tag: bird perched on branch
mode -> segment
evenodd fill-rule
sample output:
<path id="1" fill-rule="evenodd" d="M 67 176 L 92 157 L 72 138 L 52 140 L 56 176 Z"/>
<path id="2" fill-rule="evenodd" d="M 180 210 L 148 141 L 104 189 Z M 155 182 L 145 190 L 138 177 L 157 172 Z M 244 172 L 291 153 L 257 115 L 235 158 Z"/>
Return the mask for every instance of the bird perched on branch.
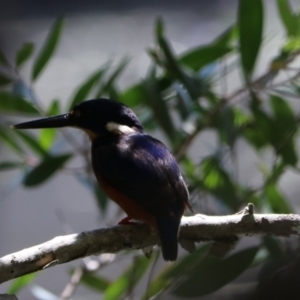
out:
<path id="1" fill-rule="evenodd" d="M 178 237 L 181 218 L 186 208 L 192 209 L 188 201 L 189 196 L 187 188 L 182 177 L 176 160 L 164 144 L 158 140 L 145 133 L 141 124 L 133 111 L 121 103 L 107 99 L 97 99 L 83 102 L 77 105 L 68 113 L 61 115 L 14 125 L 14 129 L 74 127 L 81 129 L 88 135 L 91 142 L 91 152 L 93 171 L 102 190 L 125 211 L 128 217 L 119 222 L 123 224 L 133 219 L 138 220 L 148 224 L 153 228 L 158 231 L 162 248 L 163 258 L 167 261 L 176 261 L 178 250 Z"/>

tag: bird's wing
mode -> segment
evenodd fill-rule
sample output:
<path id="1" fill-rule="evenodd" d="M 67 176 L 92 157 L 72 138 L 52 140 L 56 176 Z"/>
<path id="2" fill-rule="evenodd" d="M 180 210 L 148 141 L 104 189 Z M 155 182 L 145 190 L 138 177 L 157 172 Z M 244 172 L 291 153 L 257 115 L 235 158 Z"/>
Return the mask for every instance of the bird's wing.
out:
<path id="1" fill-rule="evenodd" d="M 179 168 L 175 159 L 164 144 L 148 135 L 144 134 L 132 134 L 119 139 L 118 143 L 112 143 L 109 145 L 93 145 L 92 155 L 95 174 L 99 174 L 106 182 L 150 212 L 155 216 L 171 214 L 181 218 L 185 204 L 188 205 L 188 191 L 181 175 Z"/>

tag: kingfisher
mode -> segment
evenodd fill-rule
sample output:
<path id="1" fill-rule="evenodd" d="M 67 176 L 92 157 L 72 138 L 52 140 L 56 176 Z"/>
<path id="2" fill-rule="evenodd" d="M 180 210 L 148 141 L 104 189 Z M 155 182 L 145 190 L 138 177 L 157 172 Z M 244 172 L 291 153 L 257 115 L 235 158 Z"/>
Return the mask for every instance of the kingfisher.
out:
<path id="1" fill-rule="evenodd" d="M 162 142 L 145 133 L 139 120 L 132 110 L 122 103 L 109 99 L 101 98 L 82 102 L 74 106 L 69 113 L 22 123 L 11 127 L 18 129 L 28 129 L 73 127 L 83 130 L 88 136 L 91 142 L 91 161 L 94 173 L 99 185 L 106 195 L 123 209 L 127 215 L 119 224 L 125 224 L 135 220 L 148 224 L 154 230 L 158 232 L 161 244 L 164 261 L 176 261 L 178 253 L 178 243 L 179 229 L 182 216 L 187 207 L 192 211 L 189 201 L 189 193 L 175 158 Z"/>

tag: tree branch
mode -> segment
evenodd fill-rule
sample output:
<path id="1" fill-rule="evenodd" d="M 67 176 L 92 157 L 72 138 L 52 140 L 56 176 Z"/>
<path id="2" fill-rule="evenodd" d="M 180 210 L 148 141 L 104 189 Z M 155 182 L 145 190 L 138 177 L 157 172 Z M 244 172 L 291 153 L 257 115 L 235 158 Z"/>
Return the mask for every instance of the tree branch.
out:
<path id="1" fill-rule="evenodd" d="M 155 245 L 159 242 L 157 234 L 149 229 L 146 225 L 137 223 L 132 225 L 121 225 L 109 228 L 99 229 L 87 232 L 56 237 L 49 241 L 0 258 L 0 283 L 4 282 L 17 277 L 51 267 L 58 264 L 62 264 L 76 259 L 92 255 L 97 255 L 101 253 L 115 253 L 124 250 L 128 250 L 139 249 Z M 241 214 L 223 216 L 208 216 L 199 214 L 194 216 L 182 218 L 180 233 L 180 239 L 195 241 L 206 241 L 210 240 L 223 241 L 233 241 L 243 236 L 260 235 L 270 235 L 287 237 L 293 235 L 300 235 L 300 215 L 293 214 L 287 215 L 265 214 L 253 214 L 250 204 Z"/>

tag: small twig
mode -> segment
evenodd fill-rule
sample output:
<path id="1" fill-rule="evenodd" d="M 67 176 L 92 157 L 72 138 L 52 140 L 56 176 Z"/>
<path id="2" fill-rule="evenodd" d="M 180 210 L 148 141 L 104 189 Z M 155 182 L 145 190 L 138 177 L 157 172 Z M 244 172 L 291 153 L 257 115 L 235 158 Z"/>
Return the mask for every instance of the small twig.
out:
<path id="1" fill-rule="evenodd" d="M 69 282 L 61 294 L 60 298 L 61 300 L 65 300 L 71 298 L 75 291 L 78 285 L 79 284 L 84 273 L 84 268 L 83 266 L 79 266 L 75 268 L 74 272 L 71 277 Z"/>

